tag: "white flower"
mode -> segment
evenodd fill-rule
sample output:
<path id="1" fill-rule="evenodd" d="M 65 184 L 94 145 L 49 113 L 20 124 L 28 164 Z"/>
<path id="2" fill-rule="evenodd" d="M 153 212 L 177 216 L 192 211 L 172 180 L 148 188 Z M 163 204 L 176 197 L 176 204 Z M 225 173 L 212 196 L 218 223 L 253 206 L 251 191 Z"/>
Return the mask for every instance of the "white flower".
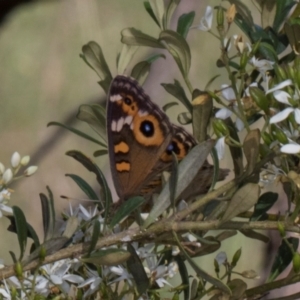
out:
<path id="1" fill-rule="evenodd" d="M 222 251 L 223 252 L 219 252 L 215 258 L 215 259 L 217 262 L 219 266 L 223 264 L 227 261 L 227 257 L 226 253 Z"/>
<path id="2" fill-rule="evenodd" d="M 38 167 L 36 166 L 32 166 L 28 167 L 24 172 L 24 175 L 28 177 L 32 175 L 37 171 Z"/>
<path id="3" fill-rule="evenodd" d="M 218 158 L 219 160 L 223 159 L 225 152 L 225 137 L 222 137 L 218 139 L 215 145 L 215 150 L 216 148 Z"/>
<path id="4" fill-rule="evenodd" d="M 260 183 L 262 186 L 263 187 L 266 185 L 272 184 L 275 180 L 276 182 L 277 177 L 283 174 L 285 174 L 281 169 L 277 168 L 274 164 L 268 163 L 267 166 L 267 168 L 263 169 L 261 173 L 260 174 Z"/>
<path id="5" fill-rule="evenodd" d="M 12 213 L 12 209 L 11 207 L 6 205 L 7 201 L 10 197 L 11 192 L 6 189 L 3 189 L 0 193 L 0 219 L 3 215 L 2 212 Z"/>
<path id="6" fill-rule="evenodd" d="M 283 153 L 292 154 L 296 154 L 300 153 L 300 146 L 299 144 L 289 143 L 291 144 L 286 144 L 281 147 L 280 151 Z"/>
<path id="7" fill-rule="evenodd" d="M 20 163 L 21 159 L 21 157 L 19 153 L 18 152 L 14 152 L 11 158 L 11 166 L 14 168 L 18 167 Z"/>
<path id="8" fill-rule="evenodd" d="M 124 280 L 126 280 L 127 281 L 129 285 L 133 286 L 132 277 L 132 275 L 128 273 L 126 269 L 125 269 L 121 266 L 114 266 L 109 268 L 112 273 L 118 276 L 118 278 L 117 278 L 108 284 L 114 284 L 112 283 L 118 282 Z"/>
<path id="9" fill-rule="evenodd" d="M 267 71 L 272 70 L 274 62 L 264 59 L 259 60 L 254 56 L 250 59 L 250 63 L 259 71 L 262 76 L 264 81 L 268 80 L 267 79 Z M 248 43 L 248 47 L 251 52 L 251 48 Z"/>
<path id="10" fill-rule="evenodd" d="M 266 94 L 273 93 L 274 98 L 279 102 L 287 105 L 292 106 L 291 105 L 288 99 L 292 97 L 286 92 L 281 90 L 283 88 L 287 86 L 292 85 L 292 81 L 289 79 L 282 82 L 271 89 L 268 90 Z M 294 116 L 297 123 L 300 124 L 300 110 L 299 108 L 287 107 L 270 118 L 270 124 L 278 123 L 284 120 L 292 113 L 294 113 Z"/>
<path id="11" fill-rule="evenodd" d="M 27 156 L 22 157 L 21 161 L 21 165 L 24 166 L 25 166 L 29 163 L 30 159 L 30 156 L 27 155 Z"/>
<path id="12" fill-rule="evenodd" d="M 6 169 L 2 177 L 3 183 L 5 184 L 9 183 L 12 179 L 13 177 L 13 173 L 11 169 Z"/>
<path id="13" fill-rule="evenodd" d="M 87 286 L 88 284 L 90 288 L 86 289 L 85 288 L 85 292 L 83 296 L 84 299 L 89 296 L 93 294 L 96 290 L 97 291 L 99 286 L 102 281 L 102 279 L 97 272 L 88 268 L 87 267 L 88 275 L 88 279 L 78 285 L 78 288 L 82 288 Z"/>
<path id="14" fill-rule="evenodd" d="M 211 6 L 207 6 L 206 9 L 205 15 L 201 18 L 200 23 L 197 27 L 196 25 L 197 28 L 203 31 L 208 31 L 210 30 L 212 26 L 213 14 L 213 10 Z"/>
<path id="15" fill-rule="evenodd" d="M 224 85 L 221 85 L 221 90 L 223 98 L 227 101 L 233 103 L 230 103 L 231 105 L 233 104 L 233 110 L 237 111 L 238 113 L 238 109 L 236 105 L 236 97 L 234 92 L 233 89 L 226 84 L 222 84 Z M 222 119 L 224 120 L 231 116 L 233 113 L 232 111 L 227 108 L 220 108 L 215 115 L 216 118 Z M 241 131 L 244 127 L 244 125 L 242 121 L 238 118 L 236 120 L 236 126 L 239 131 Z"/>

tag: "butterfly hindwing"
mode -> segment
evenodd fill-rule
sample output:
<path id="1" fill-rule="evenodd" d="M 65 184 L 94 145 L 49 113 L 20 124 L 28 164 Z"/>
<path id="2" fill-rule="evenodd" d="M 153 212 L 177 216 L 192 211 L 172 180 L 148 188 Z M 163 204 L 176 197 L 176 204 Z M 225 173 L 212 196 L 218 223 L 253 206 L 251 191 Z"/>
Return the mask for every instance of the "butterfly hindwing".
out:
<path id="1" fill-rule="evenodd" d="M 151 101 L 149 97 L 133 78 L 119 75 L 112 81 L 108 97 L 107 108 L 107 127 L 109 155 L 111 170 L 117 194 L 123 200 L 131 196 L 139 194 L 140 189 L 145 182 L 155 173 L 155 167 L 159 158 L 160 158 L 170 143 L 172 138 L 172 132 L 173 128 L 167 116 L 162 112 L 158 106 Z"/>

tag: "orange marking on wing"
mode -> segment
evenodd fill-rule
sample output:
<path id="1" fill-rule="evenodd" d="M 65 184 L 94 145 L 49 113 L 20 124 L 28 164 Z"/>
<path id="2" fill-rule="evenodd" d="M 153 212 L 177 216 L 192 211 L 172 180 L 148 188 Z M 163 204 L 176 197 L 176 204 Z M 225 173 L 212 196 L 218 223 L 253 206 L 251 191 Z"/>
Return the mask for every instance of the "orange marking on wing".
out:
<path id="1" fill-rule="evenodd" d="M 175 153 L 179 161 L 183 159 L 187 154 L 187 153 L 185 149 L 184 144 L 178 140 L 174 138 L 173 137 L 172 142 L 176 144 L 178 153 Z M 166 151 L 161 155 L 160 159 L 165 162 L 171 162 L 172 160 L 172 155 Z"/>
<path id="2" fill-rule="evenodd" d="M 137 115 L 134 117 L 133 124 L 133 132 L 136 139 L 139 143 L 145 146 L 160 146 L 163 142 L 165 138 L 165 136 L 163 132 L 160 127 L 159 122 L 156 117 L 152 115 L 142 116 Z M 154 129 L 154 133 L 152 136 L 148 137 L 143 134 L 140 130 L 141 125 L 143 121 L 150 121 L 153 125 Z"/>
<path id="3" fill-rule="evenodd" d="M 126 162 L 119 162 L 121 163 L 116 163 L 116 167 L 117 171 L 122 172 L 129 171 L 130 169 L 130 163 Z"/>
<path id="4" fill-rule="evenodd" d="M 119 152 L 123 153 L 127 153 L 129 152 L 129 148 L 128 144 L 124 143 L 126 142 L 121 141 L 119 144 L 115 145 L 114 146 L 114 153 L 118 153 Z"/>

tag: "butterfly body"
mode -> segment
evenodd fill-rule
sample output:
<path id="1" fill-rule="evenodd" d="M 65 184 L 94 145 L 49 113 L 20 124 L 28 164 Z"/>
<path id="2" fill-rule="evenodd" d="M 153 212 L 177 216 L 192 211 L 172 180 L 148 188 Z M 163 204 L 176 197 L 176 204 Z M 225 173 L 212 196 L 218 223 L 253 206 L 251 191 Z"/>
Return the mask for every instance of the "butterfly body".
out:
<path id="1" fill-rule="evenodd" d="M 136 80 L 126 76 L 118 75 L 113 79 L 108 96 L 107 107 L 107 129 L 109 156 L 111 171 L 116 191 L 121 200 L 125 200 L 132 196 L 143 194 L 150 194 L 161 183 L 160 174 L 162 171 L 170 169 L 172 161 L 172 152 L 174 152 L 180 162 L 196 144 L 195 139 L 186 131 L 182 128 L 171 123 L 166 115 L 150 98 Z M 213 166 L 207 164 L 210 168 L 210 177 L 212 177 L 213 171 Z"/>

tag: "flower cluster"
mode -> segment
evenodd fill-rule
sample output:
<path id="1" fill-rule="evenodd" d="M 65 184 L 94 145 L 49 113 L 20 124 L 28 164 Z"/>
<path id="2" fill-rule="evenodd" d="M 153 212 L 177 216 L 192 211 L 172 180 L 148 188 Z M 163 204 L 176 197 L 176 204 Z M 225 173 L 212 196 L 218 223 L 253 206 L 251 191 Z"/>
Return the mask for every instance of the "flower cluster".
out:
<path id="1" fill-rule="evenodd" d="M 14 152 L 11 158 L 11 167 L 5 168 L 4 164 L 0 162 L 0 217 L 3 216 L 2 212 L 12 213 L 11 207 L 7 205 L 11 195 L 12 191 L 9 187 L 10 183 L 14 181 L 23 177 L 28 177 L 34 174 L 37 170 L 37 166 L 30 166 L 25 169 L 21 175 L 20 173 L 20 169 L 28 166 L 30 159 L 28 155 L 23 157 L 22 158 L 18 152 Z"/>

